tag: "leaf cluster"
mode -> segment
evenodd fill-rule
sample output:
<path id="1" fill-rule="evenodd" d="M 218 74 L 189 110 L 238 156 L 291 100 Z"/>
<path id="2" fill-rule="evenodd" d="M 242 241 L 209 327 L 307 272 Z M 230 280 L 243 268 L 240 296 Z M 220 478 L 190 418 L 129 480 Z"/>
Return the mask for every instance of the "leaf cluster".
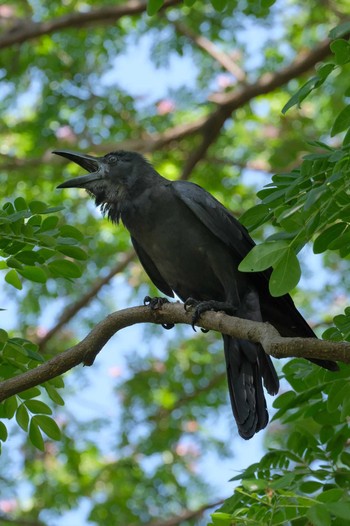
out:
<path id="1" fill-rule="evenodd" d="M 0 214 L 0 225 L 1 229 L 0 240 L 0 269 L 7 270 L 5 280 L 18 289 L 22 288 L 21 277 L 35 282 L 44 283 L 50 278 L 64 277 L 68 279 L 80 277 L 82 272 L 81 267 L 76 261 L 86 260 L 87 256 L 85 251 L 81 247 L 77 246 L 77 242 L 82 241 L 83 236 L 75 227 L 67 225 L 60 226 L 58 215 L 50 215 L 62 209 L 62 207 L 51 208 L 41 201 L 33 201 L 27 204 L 24 198 L 18 197 L 14 201 L 5 203 Z M 49 213 L 49 217 L 41 217 Z"/>
<path id="2" fill-rule="evenodd" d="M 276 399 L 273 405 L 277 410 L 273 417 L 276 427 L 273 434 L 276 445 L 271 447 L 258 463 L 252 465 L 233 479 L 240 482 L 232 497 L 228 499 L 220 510 L 212 515 L 214 525 L 228 526 L 234 524 L 307 525 L 311 523 L 316 526 L 345 525 L 350 512 L 349 480 L 350 452 L 349 447 L 350 429 L 348 423 L 350 413 L 348 376 L 350 367 L 344 367 L 338 375 L 320 370 L 315 371 L 314 367 L 299 360 L 292 360 L 285 365 L 283 372 L 293 389 L 285 392 Z"/>
<path id="3" fill-rule="evenodd" d="M 332 136 L 346 131 L 339 148 L 320 141 L 312 141 L 311 146 L 318 150 L 314 153 L 306 155 L 300 167 L 288 172 L 274 175 L 271 182 L 256 194 L 262 202 L 243 214 L 241 220 L 251 231 L 270 222 L 279 230 L 266 238 L 264 242 L 256 246 L 241 263 L 239 270 L 246 272 L 254 272 L 273 267 L 270 282 L 270 293 L 275 296 L 283 295 L 296 287 L 302 275 L 297 255 L 307 243 L 312 242 L 314 253 L 318 254 L 330 250 L 336 250 L 343 259 L 350 254 L 349 231 L 350 208 L 349 201 L 350 190 L 349 186 L 350 174 L 350 106 L 345 106 L 335 119 L 331 132 Z M 303 100 L 315 88 L 320 86 L 334 70 L 350 62 L 350 45 L 345 39 L 336 39 L 331 46 L 335 56 L 334 62 L 322 65 L 319 69 L 318 75 L 306 83 L 290 100 L 284 107 L 284 111 Z M 337 31 L 332 32 L 336 35 L 350 31 L 348 22 Z M 349 96 L 349 91 L 345 90 L 344 96 Z"/>

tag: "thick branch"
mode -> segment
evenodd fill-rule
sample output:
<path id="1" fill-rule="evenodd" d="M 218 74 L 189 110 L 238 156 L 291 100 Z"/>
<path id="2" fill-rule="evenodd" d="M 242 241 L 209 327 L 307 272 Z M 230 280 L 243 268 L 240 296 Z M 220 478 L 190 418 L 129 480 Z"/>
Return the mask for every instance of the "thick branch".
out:
<path id="1" fill-rule="evenodd" d="M 220 106 L 206 119 L 201 128 L 203 135 L 203 139 L 197 150 L 195 150 L 189 158 L 184 168 L 182 175 L 182 179 L 187 179 L 189 175 L 196 165 L 204 156 L 209 147 L 216 141 L 226 120 L 231 116 L 234 111 L 246 104 L 256 97 L 270 92 L 305 73 L 312 68 L 320 61 L 326 58 L 330 52 L 330 39 L 326 39 L 311 50 L 307 52 L 303 52 L 288 66 L 276 72 L 268 73 L 264 75 L 254 83 L 246 84 L 232 92 L 217 94 L 211 97 L 212 101 Z"/>
<path id="2" fill-rule="evenodd" d="M 146 11 L 147 7 L 147 1 L 137 0 L 131 0 L 123 5 L 107 6 L 98 9 L 94 9 L 84 12 L 72 12 L 52 20 L 40 22 L 34 22 L 26 20 L 17 20 L 17 24 L 3 35 L 0 39 L 0 50 L 15 44 L 20 44 L 31 39 L 50 34 L 65 29 L 90 26 L 102 23 L 110 24 L 125 16 L 132 16 L 140 14 Z M 165 0 L 162 9 L 165 9 L 181 3 L 181 0 Z"/>
<path id="3" fill-rule="evenodd" d="M 164 304 L 161 309 L 153 310 L 147 306 L 129 308 L 113 313 L 99 323 L 94 328 L 81 342 L 33 369 L 16 377 L 7 380 L 0 384 L 0 402 L 11 396 L 56 377 L 66 372 L 79 364 L 92 365 L 97 355 L 112 336 L 118 331 L 126 327 L 139 323 L 174 324 L 181 323 L 192 324 L 192 315 L 184 310 L 183 304 L 177 303 Z M 207 312 L 202 315 L 198 326 L 235 337 L 261 343 L 266 353 L 278 358 L 293 357 L 315 358 L 341 361 L 350 364 L 350 343 L 322 341 L 317 339 L 295 338 L 284 338 L 279 335 L 276 329 L 267 323 L 255 322 L 229 316 L 223 313 Z"/>

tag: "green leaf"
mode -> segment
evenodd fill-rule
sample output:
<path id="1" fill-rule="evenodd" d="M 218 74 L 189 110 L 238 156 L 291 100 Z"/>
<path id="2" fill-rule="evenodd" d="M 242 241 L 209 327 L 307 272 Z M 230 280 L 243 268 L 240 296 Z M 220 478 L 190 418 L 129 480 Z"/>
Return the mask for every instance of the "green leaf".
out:
<path id="1" fill-rule="evenodd" d="M 152 16 L 157 13 L 164 3 L 163 0 L 148 0 L 147 9 L 147 14 L 150 16 Z"/>
<path id="2" fill-rule="evenodd" d="M 43 269 L 39 267 L 31 266 L 27 266 L 17 271 L 25 278 L 35 282 L 41 283 L 45 283 L 47 280 L 47 276 Z"/>
<path id="3" fill-rule="evenodd" d="M 283 252 L 282 257 L 274 267 L 269 282 L 269 289 L 272 296 L 281 296 L 287 293 L 297 285 L 301 276 L 301 268 L 297 257 L 293 249 L 289 248 L 287 252 Z"/>
<path id="4" fill-rule="evenodd" d="M 18 424 L 23 430 L 27 432 L 29 423 L 29 414 L 23 402 L 18 408 L 16 412 L 16 420 Z"/>
<path id="5" fill-rule="evenodd" d="M 0 421 L 0 440 L 4 442 L 5 441 L 7 440 L 8 434 L 7 429 L 4 423 Z"/>
<path id="6" fill-rule="evenodd" d="M 223 11 L 227 4 L 227 0 L 211 0 L 211 2 L 213 6 L 216 11 Z"/>
<path id="7" fill-rule="evenodd" d="M 60 227 L 59 232 L 60 230 L 60 235 L 63 237 L 70 237 L 75 239 L 81 242 L 84 238 L 83 234 L 76 228 L 72 226 L 68 225 L 63 225 L 65 226 Z"/>
<path id="8" fill-rule="evenodd" d="M 284 114 L 291 108 L 295 105 L 301 106 L 299 105 L 316 86 L 319 81 L 319 77 L 315 76 L 307 81 L 289 100 L 282 109 L 282 114 Z"/>
<path id="9" fill-rule="evenodd" d="M 15 199 L 14 204 L 16 210 L 19 211 L 27 210 L 27 204 L 24 198 L 23 197 L 19 197 Z"/>
<path id="10" fill-rule="evenodd" d="M 240 222 L 246 226 L 250 231 L 266 221 L 270 214 L 268 206 L 263 204 L 259 204 L 244 212 L 240 218 Z"/>
<path id="11" fill-rule="evenodd" d="M 57 259 L 48 263 L 48 266 L 53 275 L 57 276 L 61 276 L 67 278 L 78 278 L 82 275 L 82 271 L 76 264 L 71 261 L 64 259 Z"/>
<path id="12" fill-rule="evenodd" d="M 71 257 L 78 260 L 86 260 L 88 256 L 87 256 L 86 252 L 79 247 L 75 246 L 61 245 L 57 245 L 56 249 L 63 254 L 69 257 Z"/>
<path id="13" fill-rule="evenodd" d="M 264 490 L 268 485 L 268 481 L 264 479 L 257 479 L 253 478 L 255 479 L 243 479 L 242 482 L 242 486 L 249 491 L 253 491 Z"/>
<path id="14" fill-rule="evenodd" d="M 47 436 L 54 440 L 60 440 L 61 436 L 61 432 L 58 426 L 54 420 L 50 417 L 45 415 L 37 415 L 32 418 L 39 427 L 44 431 Z"/>
<path id="15" fill-rule="evenodd" d="M 25 402 L 25 404 L 28 410 L 35 414 L 39 413 L 42 414 L 48 414 L 48 415 L 52 414 L 52 411 L 48 405 L 43 402 L 39 400 L 35 400 L 31 399 Z"/>
<path id="16" fill-rule="evenodd" d="M 40 258 L 37 252 L 32 251 L 28 250 L 24 250 L 16 254 L 16 259 L 22 263 L 28 265 L 34 265 Z"/>
<path id="17" fill-rule="evenodd" d="M 232 522 L 232 518 L 231 514 L 226 513 L 222 512 L 216 512 L 212 514 L 211 515 L 212 520 L 214 526 L 231 526 Z"/>
<path id="18" fill-rule="evenodd" d="M 327 504 L 327 508 L 329 512 L 337 517 L 338 517 L 345 520 L 349 520 L 350 514 L 350 502 L 331 502 Z"/>
<path id="19" fill-rule="evenodd" d="M 338 488 L 333 488 L 323 492 L 319 495 L 317 496 L 317 500 L 324 503 L 336 502 L 342 499 L 344 492 L 342 489 Z"/>
<path id="20" fill-rule="evenodd" d="M 322 488 L 324 484 L 322 482 L 312 481 L 311 480 L 300 484 L 300 485 L 298 489 L 303 493 L 310 494 L 314 493 Z"/>
<path id="21" fill-rule="evenodd" d="M 285 406 L 289 407 L 291 402 L 295 399 L 296 395 L 297 394 L 293 391 L 288 391 L 284 393 L 283 393 L 276 398 L 273 403 L 273 407 L 277 409 L 279 409 Z"/>
<path id="22" fill-rule="evenodd" d="M 38 425 L 34 419 L 38 417 L 33 417 L 30 422 L 29 429 L 29 437 L 33 445 L 38 449 L 42 451 L 44 451 L 45 447 L 44 446 L 44 442 Z"/>
<path id="23" fill-rule="evenodd" d="M 335 55 L 335 59 L 337 64 L 342 65 L 350 61 L 350 45 L 346 40 L 342 39 L 338 39 L 331 43 L 330 47 L 332 51 Z"/>
<path id="24" fill-rule="evenodd" d="M 5 343 L 8 339 L 8 334 L 4 329 L 0 329 L 0 343 Z"/>
<path id="25" fill-rule="evenodd" d="M 7 273 L 5 277 L 5 281 L 10 284 L 16 288 L 20 290 L 22 289 L 22 284 L 19 278 L 16 270 L 12 269 Z"/>
<path id="26" fill-rule="evenodd" d="M 341 37 L 349 33 L 350 31 L 350 21 L 348 21 L 338 25 L 329 32 L 329 37 L 333 40 Z"/>
<path id="27" fill-rule="evenodd" d="M 325 505 L 319 504 L 317 504 L 308 509 L 306 514 L 310 521 L 313 526 L 330 526 L 331 524 L 331 518 L 330 514 Z"/>
<path id="28" fill-rule="evenodd" d="M 63 399 L 57 391 L 56 388 L 48 384 L 44 384 L 44 386 L 46 390 L 48 395 L 51 399 L 51 400 L 57 404 L 62 406 L 64 405 L 64 401 Z"/>
<path id="29" fill-rule="evenodd" d="M 332 73 L 336 66 L 335 64 L 331 63 L 327 63 L 325 64 L 321 64 L 321 66 L 317 67 L 316 66 L 318 76 L 322 79 L 326 79 L 329 75 L 331 73 Z M 326 145 L 327 149 L 329 148 L 329 145 Z M 325 146 L 323 145 L 322 145 L 323 147 Z"/>
<path id="30" fill-rule="evenodd" d="M 40 389 L 38 387 L 35 387 L 28 389 L 18 394 L 18 395 L 21 399 L 25 400 L 29 399 L 34 398 L 40 395 L 41 393 Z"/>
<path id="31" fill-rule="evenodd" d="M 47 209 L 47 204 L 43 202 L 39 201 L 33 201 L 29 203 L 29 207 L 30 211 L 34 214 L 39 214 L 44 213 Z"/>
<path id="32" fill-rule="evenodd" d="M 328 247 L 334 240 L 339 238 L 344 232 L 348 227 L 347 223 L 342 222 L 334 224 L 327 228 L 316 238 L 314 242 L 313 249 L 314 253 L 317 254 L 321 253 L 328 249 Z"/>
<path id="33" fill-rule="evenodd" d="M 290 246 L 286 241 L 277 241 L 275 242 L 267 242 L 254 246 L 252 250 L 248 254 L 239 265 L 239 270 L 243 272 L 255 272 L 264 270 L 278 263 Z"/>
<path id="34" fill-rule="evenodd" d="M 48 216 L 50 217 L 45 217 L 45 218 L 42 223 L 41 226 L 40 230 L 41 232 L 53 230 L 57 225 L 59 221 L 59 218 L 56 216 Z"/>
<path id="35" fill-rule="evenodd" d="M 4 411 L 6 418 L 11 419 L 15 414 L 18 404 L 16 396 L 11 396 L 10 398 L 6 399 L 3 403 L 4 407 Z"/>
<path id="36" fill-rule="evenodd" d="M 339 113 L 334 122 L 333 126 L 331 130 L 331 135 L 332 137 L 337 134 L 343 131 L 348 129 L 350 126 L 350 105 L 348 105 Z"/>

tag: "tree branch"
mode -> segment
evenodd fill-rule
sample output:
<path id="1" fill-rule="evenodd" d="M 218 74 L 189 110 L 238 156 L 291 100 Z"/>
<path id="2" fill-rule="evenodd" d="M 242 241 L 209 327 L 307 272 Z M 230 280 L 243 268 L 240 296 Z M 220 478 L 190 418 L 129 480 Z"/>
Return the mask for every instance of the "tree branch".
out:
<path id="1" fill-rule="evenodd" d="M 242 87 L 231 92 L 212 95 L 211 100 L 219 106 L 208 115 L 203 116 L 192 122 L 179 124 L 162 133 L 149 134 L 144 138 L 126 140 L 118 144 L 119 149 L 135 150 L 141 153 L 149 153 L 162 148 L 176 141 L 182 140 L 192 135 L 202 134 L 203 139 L 198 148 L 190 155 L 184 168 L 181 178 L 187 180 L 195 166 L 205 155 L 208 149 L 217 139 L 224 124 L 234 111 L 248 103 L 254 98 L 272 91 L 291 80 L 305 73 L 319 62 L 327 57 L 330 51 L 330 40 L 326 39 L 311 50 L 301 54 L 288 66 L 276 72 L 265 74 L 254 83 L 247 84 Z M 100 147 L 94 144 L 93 149 L 104 154 L 115 149 L 115 144 L 106 143 Z M 19 160 L 14 160 L 10 167 L 10 162 L 4 163 L 0 169 L 18 168 Z M 39 161 L 32 159 L 33 166 Z M 46 152 L 41 161 L 46 159 Z M 29 159 L 22 162 L 28 164 Z"/>
<path id="2" fill-rule="evenodd" d="M 147 306 L 133 307 L 116 312 L 108 316 L 94 327 L 88 335 L 79 343 L 35 368 L 13 378 L 6 380 L 0 384 L 0 402 L 13 395 L 40 384 L 60 375 L 80 364 L 92 365 L 97 355 L 112 336 L 118 331 L 126 327 L 139 323 L 174 324 L 181 323 L 192 324 L 192 314 L 184 310 L 183 303 L 167 303 L 157 310 L 153 310 Z M 294 357 L 315 358 L 341 361 L 345 363 L 350 363 L 350 343 L 324 341 L 311 338 L 282 338 L 275 328 L 269 324 L 232 317 L 223 313 L 205 312 L 196 326 L 212 330 L 238 338 L 260 343 L 267 353 L 277 358 Z"/>
<path id="3" fill-rule="evenodd" d="M 245 81 L 246 75 L 244 71 L 237 65 L 230 55 L 221 50 L 211 41 L 202 35 L 198 35 L 185 25 L 178 21 L 168 21 L 173 24 L 177 32 L 185 36 L 193 42 L 200 48 L 210 55 L 213 58 L 226 70 L 234 76 L 238 81 L 243 82 Z"/>
<path id="4" fill-rule="evenodd" d="M 199 146 L 190 156 L 184 168 L 181 178 L 186 180 L 196 165 L 204 156 L 209 147 L 216 141 L 224 124 L 234 111 L 243 106 L 255 98 L 259 96 L 270 92 L 305 73 L 312 68 L 320 61 L 326 58 L 330 52 L 330 44 L 331 40 L 327 38 L 308 52 L 301 52 L 290 65 L 276 72 L 265 74 L 254 83 L 246 84 L 232 92 L 216 94 L 209 99 L 216 103 L 219 107 L 213 112 L 207 118 L 200 128 L 203 135 L 202 143 Z"/>
<path id="5" fill-rule="evenodd" d="M 0 50 L 15 44 L 20 44 L 26 41 L 45 35 L 51 34 L 60 30 L 79 27 L 80 28 L 95 25 L 99 23 L 110 24 L 125 16 L 132 16 L 140 14 L 146 11 L 147 7 L 147 1 L 139 0 L 130 0 L 123 5 L 107 6 L 98 9 L 94 9 L 84 12 L 72 12 L 52 20 L 38 22 L 28 21 L 27 19 L 17 20 L 16 25 L 6 32 L 0 39 Z M 165 0 L 161 9 L 165 9 L 181 3 L 181 0 Z"/>

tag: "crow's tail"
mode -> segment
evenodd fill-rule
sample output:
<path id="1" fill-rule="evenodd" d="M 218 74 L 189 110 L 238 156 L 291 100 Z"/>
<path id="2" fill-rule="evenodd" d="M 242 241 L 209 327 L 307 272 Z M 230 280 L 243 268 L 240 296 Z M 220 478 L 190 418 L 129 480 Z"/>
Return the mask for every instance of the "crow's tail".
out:
<path id="1" fill-rule="evenodd" d="M 234 416 L 237 423 L 239 434 L 245 439 L 249 439 L 257 432 L 265 427 L 268 422 L 268 415 L 263 388 L 263 384 L 270 395 L 274 395 L 278 392 L 279 386 L 279 381 L 270 357 L 266 354 L 260 345 L 244 340 L 234 339 L 228 336 L 223 335 L 228 382 L 231 404 Z"/>

